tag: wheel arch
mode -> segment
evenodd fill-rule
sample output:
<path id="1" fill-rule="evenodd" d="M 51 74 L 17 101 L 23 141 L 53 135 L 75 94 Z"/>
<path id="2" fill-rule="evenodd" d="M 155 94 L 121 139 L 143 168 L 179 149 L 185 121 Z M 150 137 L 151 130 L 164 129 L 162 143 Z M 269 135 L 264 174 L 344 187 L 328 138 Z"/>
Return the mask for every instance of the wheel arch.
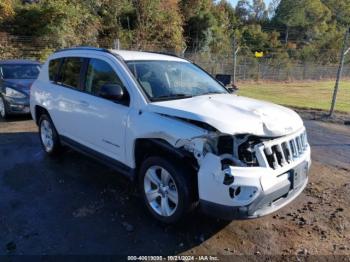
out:
<path id="1" fill-rule="evenodd" d="M 40 117 L 44 114 L 47 114 L 50 118 L 50 115 L 48 111 L 44 107 L 37 105 L 35 107 L 35 112 L 34 110 L 35 116 L 35 121 L 38 126 L 39 124 Z"/>
<path id="2" fill-rule="evenodd" d="M 146 138 L 140 138 L 135 140 L 134 147 L 134 158 L 136 170 L 138 171 L 140 166 L 144 160 L 148 157 L 153 156 L 159 156 L 164 157 L 171 160 L 183 161 L 187 166 L 193 169 L 198 169 L 197 162 L 193 155 L 189 152 L 180 148 L 176 148 L 174 147 L 164 139 Z"/>

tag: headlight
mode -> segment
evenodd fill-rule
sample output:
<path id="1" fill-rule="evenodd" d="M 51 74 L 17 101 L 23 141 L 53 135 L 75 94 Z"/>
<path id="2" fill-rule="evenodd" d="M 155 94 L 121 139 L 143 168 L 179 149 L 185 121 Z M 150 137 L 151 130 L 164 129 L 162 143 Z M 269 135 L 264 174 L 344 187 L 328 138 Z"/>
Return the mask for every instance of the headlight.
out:
<path id="1" fill-rule="evenodd" d="M 17 91 L 14 89 L 7 87 L 5 89 L 5 94 L 7 97 L 16 98 L 25 98 L 26 96 L 26 95 L 22 93 Z"/>

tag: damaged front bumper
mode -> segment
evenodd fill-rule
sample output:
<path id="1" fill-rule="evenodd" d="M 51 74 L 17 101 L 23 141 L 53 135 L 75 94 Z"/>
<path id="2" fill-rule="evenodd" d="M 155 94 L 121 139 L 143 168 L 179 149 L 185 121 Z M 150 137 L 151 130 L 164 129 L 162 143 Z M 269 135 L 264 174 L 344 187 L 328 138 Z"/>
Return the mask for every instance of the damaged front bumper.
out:
<path id="1" fill-rule="evenodd" d="M 303 190 L 306 186 L 308 181 L 308 173 L 311 163 L 310 154 L 312 153 L 308 144 L 304 151 L 291 163 L 277 169 L 269 167 L 244 167 L 230 166 L 222 171 L 221 158 L 213 154 L 209 153 L 203 158 L 202 164 L 198 174 L 198 185 L 200 204 L 204 212 L 214 216 L 226 219 L 233 219 L 256 218 L 269 214 L 283 207 L 295 199 Z"/>

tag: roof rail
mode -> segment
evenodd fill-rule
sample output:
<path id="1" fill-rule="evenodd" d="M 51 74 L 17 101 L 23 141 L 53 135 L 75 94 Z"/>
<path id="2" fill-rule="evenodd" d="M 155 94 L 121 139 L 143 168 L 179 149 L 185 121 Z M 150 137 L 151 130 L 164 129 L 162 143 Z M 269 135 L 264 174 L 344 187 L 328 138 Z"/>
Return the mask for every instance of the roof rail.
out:
<path id="1" fill-rule="evenodd" d="M 179 58 L 183 58 L 173 53 L 168 52 L 156 51 L 140 51 L 143 52 L 150 53 L 159 54 L 171 56 Z"/>
<path id="2" fill-rule="evenodd" d="M 110 51 L 109 50 L 104 48 L 100 48 L 88 46 L 76 46 L 78 47 L 73 47 L 60 49 L 54 52 L 56 53 L 65 51 L 78 50 L 95 51 L 106 52 L 110 53 Z"/>

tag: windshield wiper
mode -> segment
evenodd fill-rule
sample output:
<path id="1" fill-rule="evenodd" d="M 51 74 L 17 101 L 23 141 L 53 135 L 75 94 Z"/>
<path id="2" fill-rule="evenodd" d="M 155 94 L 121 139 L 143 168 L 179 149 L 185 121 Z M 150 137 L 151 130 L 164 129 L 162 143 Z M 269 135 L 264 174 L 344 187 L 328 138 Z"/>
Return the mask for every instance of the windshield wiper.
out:
<path id="1" fill-rule="evenodd" d="M 217 92 L 213 91 L 215 92 L 208 92 L 197 95 L 200 96 L 214 94 L 226 94 L 222 92 Z"/>
<path id="2" fill-rule="evenodd" d="M 164 95 L 156 97 L 155 97 L 151 100 L 156 101 L 167 100 L 176 99 L 189 98 L 193 97 L 191 95 L 183 94 L 173 94 L 169 95 Z"/>

